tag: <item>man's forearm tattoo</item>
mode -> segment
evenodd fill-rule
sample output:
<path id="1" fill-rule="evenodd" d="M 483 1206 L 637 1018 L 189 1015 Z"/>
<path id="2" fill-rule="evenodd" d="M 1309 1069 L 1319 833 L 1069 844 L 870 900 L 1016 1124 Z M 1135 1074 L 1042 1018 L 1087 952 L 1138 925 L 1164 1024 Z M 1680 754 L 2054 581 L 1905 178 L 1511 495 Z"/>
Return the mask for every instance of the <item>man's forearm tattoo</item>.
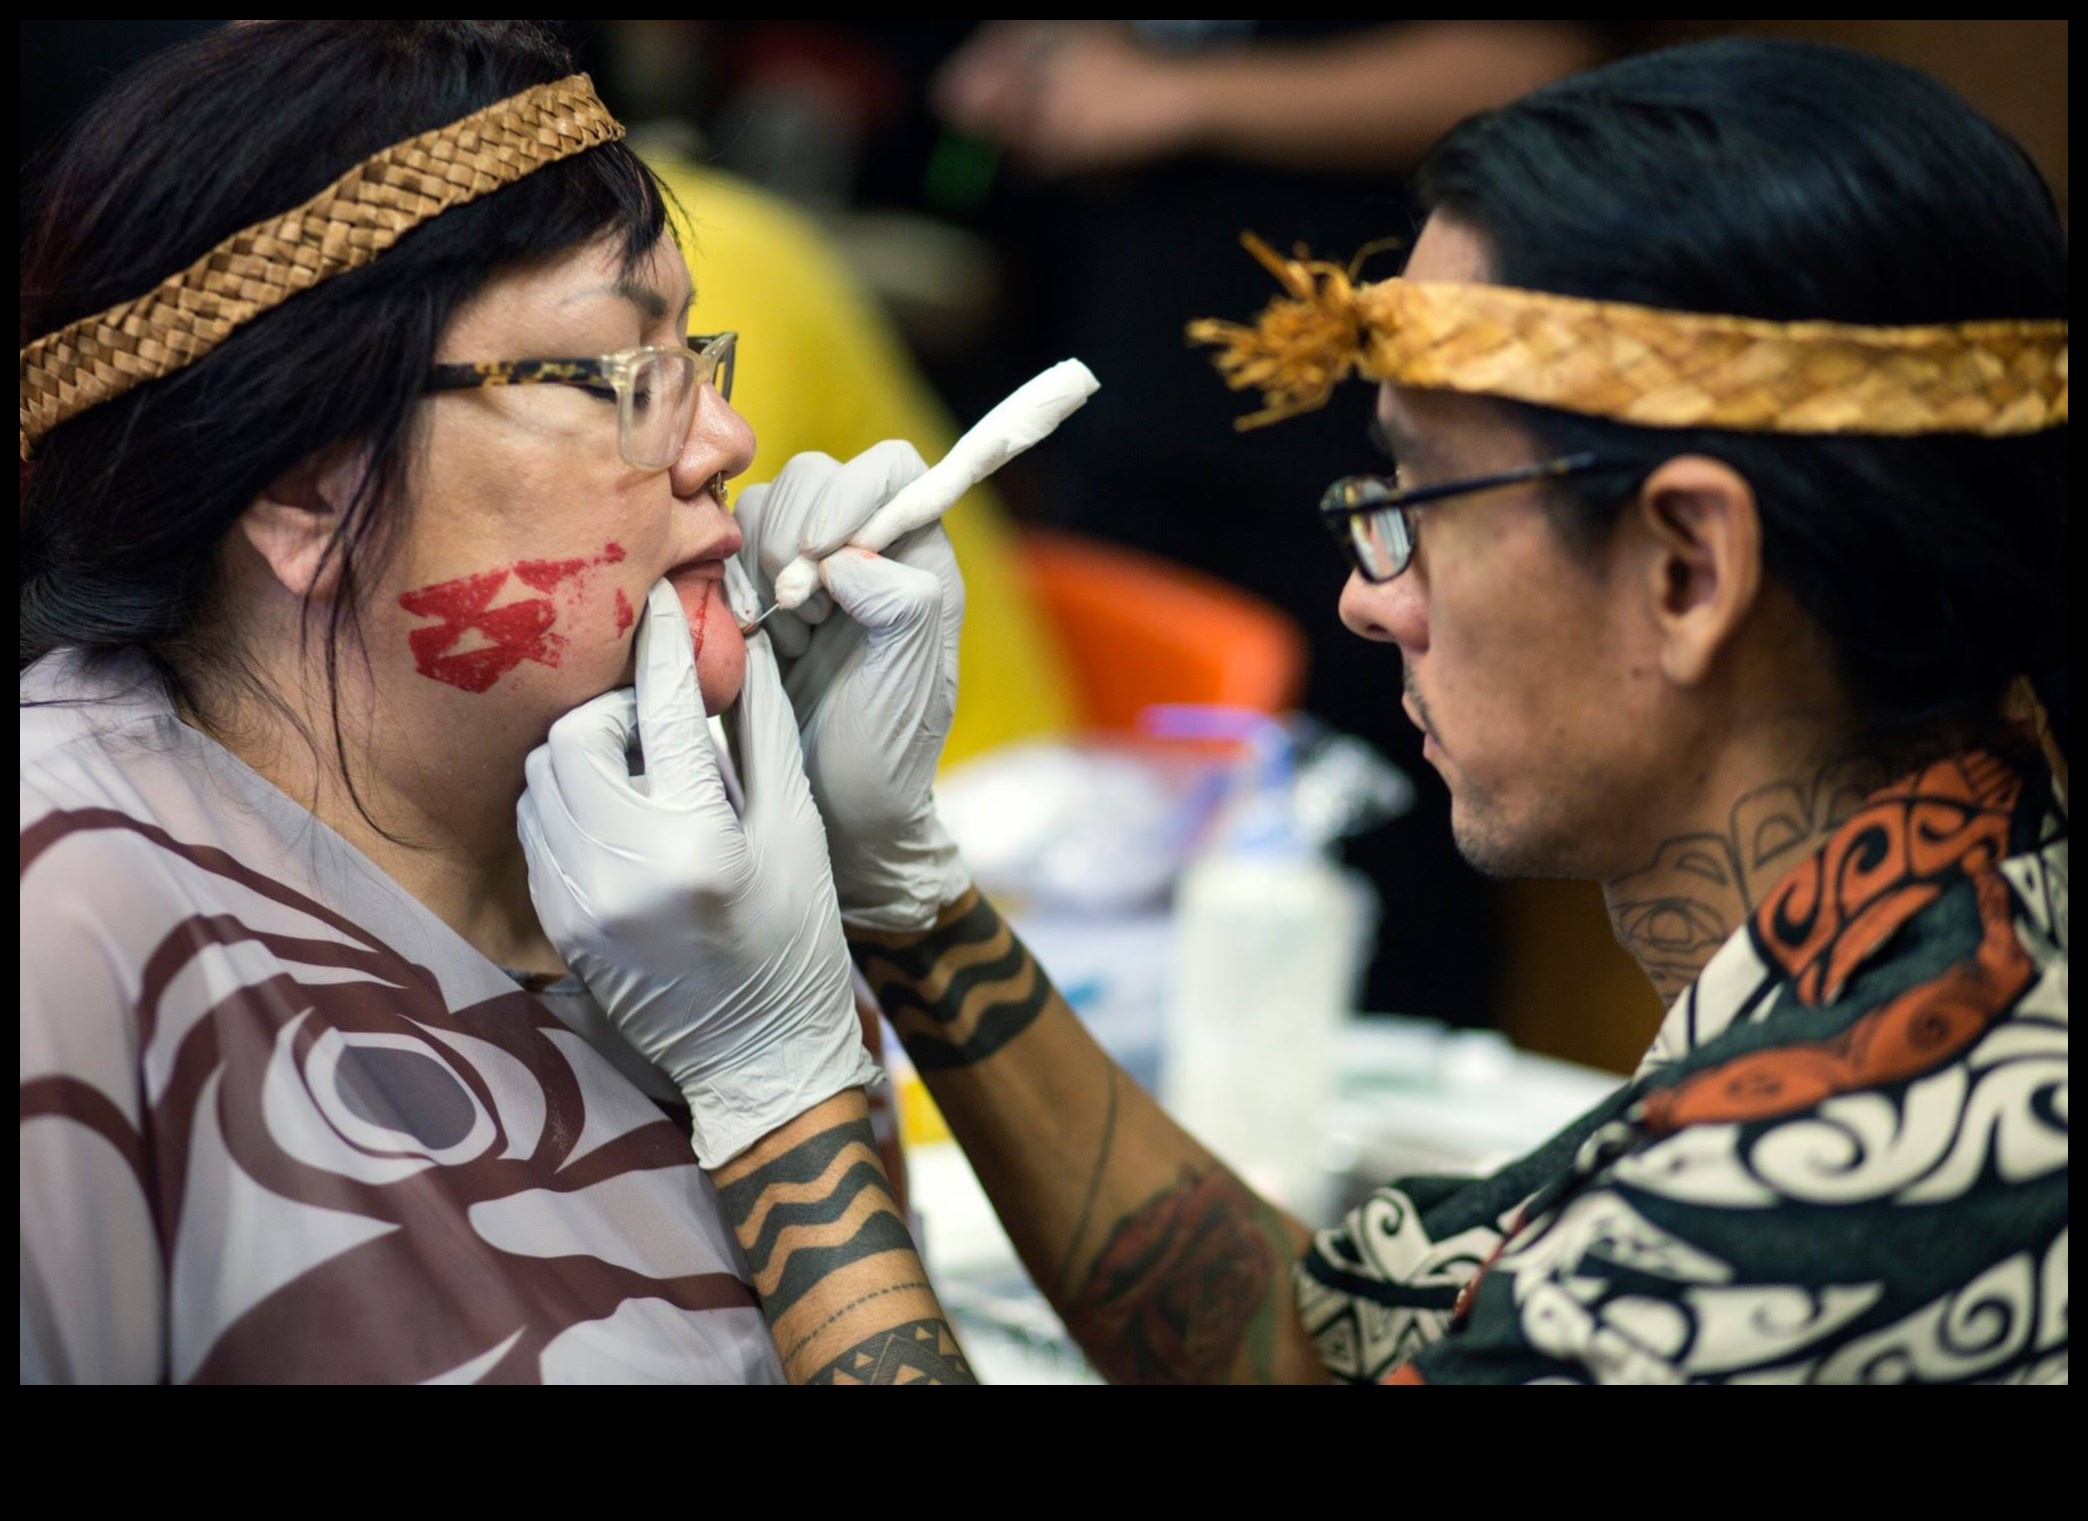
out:
<path id="1" fill-rule="evenodd" d="M 856 1118 L 823 1129 L 717 1187 L 723 1212 L 745 1252 L 754 1285 L 788 1371 L 796 1381 L 835 1383 L 969 1383 L 975 1381 L 948 1326 L 938 1316 L 920 1317 L 921 1306 L 934 1304 L 931 1286 L 922 1278 L 910 1233 L 895 1202 L 868 1121 Z"/>
<path id="2" fill-rule="evenodd" d="M 909 1279 L 875 1288 L 851 1300 L 829 1313 L 782 1350 L 786 1364 L 793 1363 L 820 1334 L 869 1303 L 896 1294 L 918 1291 L 932 1292 L 931 1286 L 923 1279 Z"/>
<path id="3" fill-rule="evenodd" d="M 882 1331 L 854 1346 L 806 1380 L 813 1384 L 970 1384 L 976 1380 L 947 1325 L 938 1318 L 914 1320 Z"/>
<path id="4" fill-rule="evenodd" d="M 1695 980 L 1707 961 L 1786 873 L 1806 858 L 1820 839 L 1850 816 L 1869 794 L 1890 779 L 1888 767 L 1874 759 L 1845 759 L 1826 766 L 1807 781 L 1787 780 L 1750 791 L 1734 802 L 1726 831 L 1683 835 L 1662 842 L 1646 866 L 1604 885 L 1615 938 L 1639 963 L 1664 1002 L 1671 1002 Z"/>
<path id="5" fill-rule="evenodd" d="M 1123 1073 L 1114 1061 L 1105 1055 L 1103 1060 L 1107 1097 L 1102 1131 L 1097 1150 L 1097 1158 L 1091 1170 L 1078 1217 L 1051 1285 L 1045 1286 L 1048 1295 L 1055 1289 L 1058 1297 L 1063 1299 L 1072 1289 L 1079 1250 L 1086 1237 L 1113 1150 L 1119 1102 L 1118 1085 Z"/>
<path id="6" fill-rule="evenodd" d="M 855 934 L 850 937 L 851 952 L 916 1066 L 925 1071 L 966 1067 L 988 1058 L 1027 1028 L 1055 996 L 1048 980 L 991 904 L 973 891 L 950 923 L 921 935 Z"/>
<path id="7" fill-rule="evenodd" d="M 913 1242 L 889 1190 L 869 1122 L 857 1119 L 822 1131 L 718 1190 L 725 1215 L 743 1246 L 766 1317 L 773 1326 L 814 1286 L 835 1272 L 892 1250 L 913 1250 Z"/>
<path id="8" fill-rule="evenodd" d="M 1117 1221 L 1081 1286 L 1064 1306 L 1067 1324 L 1103 1374 L 1115 1383 L 1210 1383 L 1224 1379 L 1244 1347 L 1265 1365 L 1272 1354 L 1279 1257 L 1271 1238 L 1282 1234 L 1273 1212 L 1221 1166 L 1211 1162 L 1200 1168 L 1184 1166 L 1178 1180 Z"/>

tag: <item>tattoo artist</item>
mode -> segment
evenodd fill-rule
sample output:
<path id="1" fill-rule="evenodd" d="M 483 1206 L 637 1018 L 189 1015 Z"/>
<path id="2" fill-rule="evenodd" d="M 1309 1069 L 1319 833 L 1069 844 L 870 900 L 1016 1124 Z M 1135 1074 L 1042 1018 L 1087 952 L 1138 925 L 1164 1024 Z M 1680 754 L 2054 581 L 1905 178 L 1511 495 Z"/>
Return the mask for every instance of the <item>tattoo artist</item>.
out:
<path id="1" fill-rule="evenodd" d="M 1404 701 L 1451 793 L 1458 846 L 1487 871 L 1603 880 L 1617 930 L 1672 1008 L 1640 1072 L 1594 1112 L 1488 1179 L 1402 1179 L 1316 1238 L 1233 1177 L 1102 1052 L 968 878 L 936 816 L 930 782 L 954 703 L 962 586 L 939 529 L 876 557 L 844 549 L 822 566 L 832 605 L 773 626 L 847 939 L 1033 1275 L 1099 1370 L 1116 1382 L 2064 1381 L 2066 1368 L 2065 231 L 2021 150 L 1936 83 L 1900 66 L 1828 48 L 1729 41 L 1655 54 L 1570 78 L 1454 130 L 1422 172 L 1429 214 L 1400 279 L 1358 286 L 1344 268 L 1261 252 L 1286 290 L 1257 327 L 1201 324 L 1233 382 L 1262 388 L 1270 420 L 1315 404 L 1352 367 L 1380 383 L 1376 430 L 1393 473 L 1341 481 L 1322 507 L 1352 567 L 1340 608 L 1356 634 L 1398 648 L 1384 700 Z M 803 547 L 838 542 L 920 467 L 900 449 L 841 463 L 804 455 L 742 500 L 743 567 L 762 591 Z M 630 930 L 612 913 L 591 936 L 552 908 L 545 926 L 608 1004 L 668 983 L 625 963 L 676 964 L 681 907 L 664 891 Z M 562 870 L 647 882 L 692 844 L 641 826 L 557 854 Z M 776 927 L 755 907 L 730 922 L 747 948 Z M 761 1037 L 752 1024 L 703 1036 L 737 1048 Z"/>

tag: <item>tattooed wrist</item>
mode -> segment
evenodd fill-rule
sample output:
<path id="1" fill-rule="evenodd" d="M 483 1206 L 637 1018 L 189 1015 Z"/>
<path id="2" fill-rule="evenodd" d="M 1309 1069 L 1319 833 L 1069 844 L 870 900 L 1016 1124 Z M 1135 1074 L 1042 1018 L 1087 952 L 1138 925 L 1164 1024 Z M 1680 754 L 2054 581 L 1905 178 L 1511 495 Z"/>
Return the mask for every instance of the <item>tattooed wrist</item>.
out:
<path id="1" fill-rule="evenodd" d="M 925 1279 L 910 1278 L 900 1282 L 884 1285 L 848 1301 L 809 1328 L 782 1353 L 786 1364 L 794 1363 L 819 1336 L 833 1326 L 875 1300 L 916 1291 L 932 1291 Z"/>
<path id="2" fill-rule="evenodd" d="M 886 1328 L 855 1345 L 811 1375 L 806 1382 L 816 1384 L 951 1385 L 977 1382 L 953 1335 L 941 1318 L 925 1318 Z"/>
<path id="3" fill-rule="evenodd" d="M 911 1236 L 891 1194 L 868 1120 L 851 1120 L 821 1131 L 724 1184 L 718 1189 L 725 1216 L 742 1245 L 766 1316 L 775 1325 L 812 1289 L 835 1273 L 885 1253 L 914 1250 Z"/>
<path id="4" fill-rule="evenodd" d="M 952 1332 L 944 1321 L 883 1168 L 859 1090 L 848 1092 L 805 1114 L 714 1175 L 723 1212 L 746 1256 L 749 1270 L 788 1375 L 797 1383 L 960 1383 L 973 1381 Z"/>
<path id="5" fill-rule="evenodd" d="M 854 933 L 849 938 L 850 951 L 916 1066 L 925 1071 L 966 1067 L 987 1059 L 1030 1026 L 1055 995 L 1049 981 L 992 905 L 973 889 L 949 907 L 937 928 L 920 934 Z"/>

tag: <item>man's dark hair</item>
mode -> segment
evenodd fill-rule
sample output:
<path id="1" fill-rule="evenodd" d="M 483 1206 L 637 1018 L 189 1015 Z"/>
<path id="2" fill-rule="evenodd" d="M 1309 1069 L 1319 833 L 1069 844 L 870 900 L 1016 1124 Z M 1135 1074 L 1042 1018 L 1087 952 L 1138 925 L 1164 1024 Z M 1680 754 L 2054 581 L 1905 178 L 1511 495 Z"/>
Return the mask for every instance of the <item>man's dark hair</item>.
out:
<path id="1" fill-rule="evenodd" d="M 1460 125 L 1434 149 L 1420 175 L 1424 204 L 1476 229 L 1490 248 L 1493 278 L 1507 285 L 1698 312 L 1889 325 L 2067 317 L 2066 231 L 2050 192 L 2020 147 L 1939 82 L 1892 62 L 1831 47 L 1731 39 L 1639 56 L 1561 81 Z M 2065 428 L 2024 436 L 1826 437 L 1639 428 L 1513 403 L 1514 414 L 1557 454 L 1595 452 L 1647 468 L 1680 453 L 1720 457 L 1751 481 L 1762 514 L 1765 569 L 1827 634 L 1862 724 L 1885 741 L 1944 726 L 1990 729 L 2009 678 L 2030 675 L 2061 737 L 2065 732 L 2067 476 Z M 1560 493 L 1563 526 L 1578 544 L 1599 542 L 1624 504 L 1598 475 L 1586 489 Z"/>
<path id="2" fill-rule="evenodd" d="M 446 322 L 496 269 L 611 237 L 632 267 L 657 243 L 667 208 L 652 173 L 620 142 L 556 162 L 416 228 L 370 264 L 316 286 L 244 326 L 195 364 L 87 411 L 51 432 L 22 473 L 20 663 L 64 646 L 95 654 L 142 650 L 190 711 L 205 714 L 205 681 L 238 680 L 266 700 L 241 659 L 236 636 L 211 620 L 221 544 L 260 491 L 298 464 L 343 441 L 366 446 L 374 468 L 341 514 L 325 553 L 341 574 L 322 629 L 340 762 L 338 662 L 362 597 L 399 526 L 422 386 Z M 159 55 L 118 80 L 76 123 L 40 176 L 21 267 L 22 342 L 146 291 L 236 231 L 301 204 L 370 154 L 575 70 L 552 33 L 528 22 L 268 22 L 229 26 Z"/>

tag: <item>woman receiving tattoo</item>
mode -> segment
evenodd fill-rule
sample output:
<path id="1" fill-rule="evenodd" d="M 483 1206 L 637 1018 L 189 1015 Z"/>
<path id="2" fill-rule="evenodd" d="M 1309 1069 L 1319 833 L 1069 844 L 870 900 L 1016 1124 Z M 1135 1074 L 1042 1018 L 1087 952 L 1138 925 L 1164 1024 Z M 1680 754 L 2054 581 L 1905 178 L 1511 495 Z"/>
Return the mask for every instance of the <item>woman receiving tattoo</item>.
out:
<path id="1" fill-rule="evenodd" d="M 95 103 L 50 166 L 23 265 L 22 441 L 22 1378 L 27 1381 L 969 1382 L 969 1371 L 927 1284 L 865 1124 L 866 1057 L 826 847 L 769 637 L 739 634 L 741 536 L 722 504 L 755 443 L 730 403 L 735 337 L 689 334 L 693 287 L 659 188 L 551 34 L 520 23 L 262 22 L 230 26 L 155 58 Z M 723 713 L 736 767 L 713 753 L 706 713 Z"/>
<path id="2" fill-rule="evenodd" d="M 1256 249 L 1284 289 L 1257 324 L 1198 323 L 1231 383 L 1261 388 L 1266 422 L 1315 404 L 1352 368 L 1375 380 L 1387 473 L 1340 480 L 1321 508 L 1351 571 L 1339 606 L 1356 634 L 1397 648 L 1384 690 L 1416 722 L 1451 793 L 1457 846 L 1488 872 L 1601 880 L 1617 932 L 1671 1008 L 1638 1073 L 1598 1109 L 1490 1178 L 1403 1178 L 1317 1236 L 1253 1196 L 1102 1053 L 964 872 L 936 819 L 929 781 L 953 701 L 960 582 L 934 536 L 895 552 L 915 578 L 871 589 L 868 560 L 827 561 L 839 617 L 787 635 L 791 691 L 853 951 L 1035 1278 L 1098 1368 L 1115 1381 L 1596 1382 L 2063 1381 L 2067 1373 L 2066 242 L 2062 221 L 2020 149 L 1930 79 L 1873 58 L 1797 44 L 1720 43 L 1645 56 L 1568 79 L 1455 129 L 1422 169 L 1431 212 L 1400 278 L 1362 285 L 1346 266 Z M 757 582 L 876 503 L 841 505 L 808 463 L 741 513 Z"/>

